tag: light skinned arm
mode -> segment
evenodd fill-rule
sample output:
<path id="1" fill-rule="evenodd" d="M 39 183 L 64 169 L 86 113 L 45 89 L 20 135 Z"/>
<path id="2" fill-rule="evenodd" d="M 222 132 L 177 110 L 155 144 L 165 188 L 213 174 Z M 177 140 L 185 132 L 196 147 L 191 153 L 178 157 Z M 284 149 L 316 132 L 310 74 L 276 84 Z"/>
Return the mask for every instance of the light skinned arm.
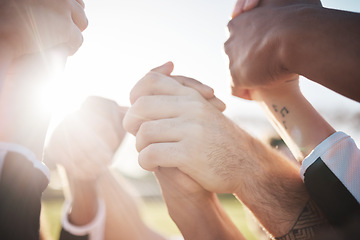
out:
<path id="1" fill-rule="evenodd" d="M 139 240 L 145 239 L 154 240 L 164 240 L 165 238 L 147 225 L 143 220 L 139 211 L 139 199 L 133 193 L 133 189 L 126 180 L 113 170 L 108 169 L 95 180 L 83 180 L 78 178 L 68 177 L 69 186 L 71 198 L 71 210 L 67 216 L 69 222 L 75 226 L 81 227 L 94 221 L 95 217 L 99 214 L 98 203 L 101 198 L 105 206 L 105 213 L 104 234 L 103 239 L 108 240 L 115 240 L 120 238 Z M 61 240 L 66 240 L 66 237 L 62 237 Z"/>
<path id="2" fill-rule="evenodd" d="M 125 239 L 144 240 L 142 239 L 157 240 L 165 240 L 165 237 L 160 234 L 145 223 L 139 210 L 139 201 L 138 196 L 135 196 L 132 188 L 126 180 L 118 173 L 115 171 L 109 170 L 99 178 L 97 186 L 98 186 L 98 195 L 105 201 L 106 207 L 105 240 L 116 240 L 120 237 Z"/>
<path id="3" fill-rule="evenodd" d="M 300 90 L 298 80 L 290 81 L 274 88 L 261 88 L 253 91 L 251 95 L 254 100 L 258 101 L 263 108 L 274 127 L 290 149 L 294 156 L 300 162 L 318 145 L 324 140 L 335 132 L 335 131 L 330 125 L 313 107 L 302 94 Z"/>
<path id="4" fill-rule="evenodd" d="M 0 141 L 17 143 L 26 147 L 35 153 L 38 159 L 42 159 L 43 146 L 51 113 L 42 111 L 41 107 L 43 99 L 38 95 L 52 76 L 54 64 L 64 64 L 66 57 L 76 51 L 82 43 L 81 31 L 87 27 L 87 21 L 81 1 L 70 0 L 65 2 L 39 0 L 35 1 L 3 0 L 1 4 L 0 15 L 0 48 L 1 52 L 0 63 L 0 113 L 1 117 L 0 132 Z M 60 55 L 51 55 L 60 48 L 66 52 L 60 50 Z"/>
<path id="5" fill-rule="evenodd" d="M 207 191 L 219 193 L 234 193 L 254 214 L 265 228 L 274 236 L 281 236 L 287 234 L 292 228 L 298 217 L 305 207 L 309 198 L 304 185 L 299 175 L 299 168 L 279 153 L 253 137 L 227 118 L 216 108 L 203 98 L 196 90 L 180 85 L 173 79 L 165 75 L 154 74 L 150 72 L 135 86 L 131 93 L 138 96 L 124 118 L 124 128 L 136 136 L 136 143 L 139 154 L 139 164 L 146 170 L 155 171 L 159 167 L 176 167 L 200 184 Z M 141 91 L 143 95 L 136 94 Z"/>
<path id="6" fill-rule="evenodd" d="M 98 200 L 97 187 L 96 180 L 82 180 L 68 175 L 69 190 L 71 195 L 66 197 L 72 199 L 71 206 L 71 210 L 68 214 L 68 218 L 70 223 L 77 226 L 82 226 L 88 224 L 93 221 L 93 220 L 97 214 L 98 210 Z"/>
<path id="7" fill-rule="evenodd" d="M 187 175 L 183 173 L 176 168 L 158 168 L 155 173 L 162 190 L 163 197 L 167 206 L 170 215 L 178 227 L 185 239 L 244 239 L 244 237 L 233 223 L 222 207 L 215 193 L 208 192 Z M 193 79 L 181 76 L 170 76 L 175 80 L 182 85 L 193 88 L 204 96 L 208 102 L 221 111 L 225 110 L 225 105 L 213 95 L 213 90 L 208 89 L 208 87 Z M 152 70 L 153 73 L 158 73 L 163 74 L 169 77 L 174 65 L 170 62 L 163 66 Z M 141 95 L 143 91 L 148 91 L 140 86 L 140 90 L 132 93 L 130 98 L 136 100 L 137 96 Z M 194 225 L 194 221 L 197 222 L 195 229 Z"/>
<path id="8" fill-rule="evenodd" d="M 357 40 L 360 36 L 360 31 L 358 27 L 360 20 L 360 14 L 349 12 L 323 8 L 320 2 L 308 0 L 296 1 L 269 0 L 261 2 L 258 7 L 239 15 L 229 22 L 230 38 L 225 44 L 225 48 L 230 60 L 230 68 L 234 82 L 233 94 L 240 97 L 247 98 L 241 90 L 269 86 L 273 86 L 288 79 L 294 78 L 299 74 L 309 79 L 352 99 L 360 101 L 358 93 L 360 73 L 356 63 L 359 62 L 359 55 L 360 47 Z"/>
<path id="9" fill-rule="evenodd" d="M 168 209 L 169 214 L 180 230 L 185 240 L 207 239 L 209 240 L 228 239 L 236 239 L 240 240 L 245 238 L 237 228 L 224 210 L 215 193 L 209 192 L 202 188 L 198 183 L 176 168 L 158 168 L 155 173 L 162 190 L 162 194 Z M 194 222 L 196 223 L 196 227 L 194 226 Z"/>
<path id="10" fill-rule="evenodd" d="M 45 160 L 58 164 L 64 167 L 69 185 L 71 205 L 71 210 L 66 216 L 72 225 L 80 227 L 92 222 L 99 212 L 98 203 L 100 199 L 105 205 L 105 225 L 104 239 L 109 240 L 122 238 L 127 239 L 162 239 L 164 238 L 146 225 L 143 221 L 139 212 L 136 198 L 129 189 L 128 183 L 114 172 L 108 169 L 116 150 L 122 142 L 125 132 L 122 127 L 122 119 L 127 109 L 119 106 L 113 101 L 99 97 L 89 97 L 78 111 L 66 117 L 53 132 L 45 152 Z"/>

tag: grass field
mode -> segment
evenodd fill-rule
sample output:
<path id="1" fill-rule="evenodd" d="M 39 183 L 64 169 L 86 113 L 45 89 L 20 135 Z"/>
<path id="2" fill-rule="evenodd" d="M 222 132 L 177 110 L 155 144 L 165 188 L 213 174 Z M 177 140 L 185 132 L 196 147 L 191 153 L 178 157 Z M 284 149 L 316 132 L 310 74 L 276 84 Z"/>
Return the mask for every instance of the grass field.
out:
<path id="1" fill-rule="evenodd" d="M 166 236 L 174 236 L 179 235 L 179 231 L 176 226 L 172 221 L 167 212 L 166 206 L 164 204 L 162 200 L 156 199 L 144 201 L 144 203 L 141 207 L 141 212 L 143 216 L 144 221 L 146 221 L 149 226 Z M 233 221 L 236 225 L 241 231 L 248 240 L 253 240 L 258 239 L 249 229 L 247 224 L 246 215 L 246 211 L 236 199 L 232 197 L 226 196 L 228 197 L 221 197 L 220 199 L 225 209 L 228 213 Z M 60 200 L 43 201 L 43 206 L 44 212 L 51 234 L 54 239 L 58 239 L 58 235 L 60 231 L 60 221 L 62 205 L 62 201 Z"/>

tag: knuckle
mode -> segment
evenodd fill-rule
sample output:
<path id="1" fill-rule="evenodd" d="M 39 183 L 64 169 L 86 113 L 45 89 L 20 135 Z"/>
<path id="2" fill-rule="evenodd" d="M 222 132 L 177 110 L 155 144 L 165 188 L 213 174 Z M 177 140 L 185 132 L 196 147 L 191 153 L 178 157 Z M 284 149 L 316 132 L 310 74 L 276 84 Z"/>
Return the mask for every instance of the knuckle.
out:
<path id="1" fill-rule="evenodd" d="M 135 111 L 140 113 L 144 111 L 143 110 L 147 109 L 147 108 L 149 101 L 149 97 L 147 96 L 140 96 L 136 101 L 133 106 L 133 110 L 135 110 Z"/>
<path id="2" fill-rule="evenodd" d="M 123 128 L 128 132 L 134 135 L 135 135 L 136 131 L 135 131 L 133 115 L 131 110 L 129 110 L 127 114 L 124 117 L 123 121 L 122 125 L 123 123 Z"/>
<path id="3" fill-rule="evenodd" d="M 230 52 L 231 54 L 230 47 L 230 41 L 231 43 L 230 37 L 224 44 L 224 49 L 225 53 L 229 56 Z"/>
<path id="4" fill-rule="evenodd" d="M 149 139 L 153 134 L 152 122 L 145 122 L 143 123 L 142 123 L 136 136 L 136 148 L 138 152 L 142 151 L 144 148 L 148 146 Z"/>
<path id="5" fill-rule="evenodd" d="M 234 20 L 230 20 L 227 25 L 228 30 L 231 32 L 234 27 Z"/>
<path id="6" fill-rule="evenodd" d="M 82 25 L 80 26 L 80 30 L 83 31 L 87 28 L 89 24 L 88 19 L 85 15 L 84 18 L 82 22 Z"/>
<path id="7" fill-rule="evenodd" d="M 153 163 L 153 159 L 156 159 L 156 152 L 153 146 L 154 145 L 149 145 L 149 146 L 140 152 L 138 158 L 138 162 L 141 167 L 146 170 L 151 171 L 155 168 Z"/>
<path id="8" fill-rule="evenodd" d="M 145 77 L 145 79 L 148 83 L 152 85 L 156 85 L 159 84 L 160 81 L 159 80 L 163 75 L 160 74 L 160 73 L 152 71 L 150 71 Z"/>
<path id="9" fill-rule="evenodd" d="M 154 123 L 149 121 L 147 122 L 142 123 L 142 124 L 139 129 L 138 136 L 140 133 L 140 137 L 145 140 L 146 139 L 147 139 L 153 135 Z"/>

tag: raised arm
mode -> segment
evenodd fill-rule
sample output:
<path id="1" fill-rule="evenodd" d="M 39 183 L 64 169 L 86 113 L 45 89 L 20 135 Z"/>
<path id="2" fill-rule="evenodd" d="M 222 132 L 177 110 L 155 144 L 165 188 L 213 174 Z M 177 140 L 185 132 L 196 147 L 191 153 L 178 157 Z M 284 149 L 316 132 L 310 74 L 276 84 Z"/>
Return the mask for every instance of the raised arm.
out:
<path id="1" fill-rule="evenodd" d="M 284 140 L 297 160 L 301 163 L 306 156 L 310 154 L 311 151 L 323 141 L 335 132 L 335 131 L 329 124 L 313 107 L 302 94 L 300 90 L 298 81 L 295 80 L 278 86 L 274 88 L 261 88 L 253 91 L 251 95 L 253 99 L 259 102 L 265 111 L 269 119 L 279 134 Z"/>
<path id="2" fill-rule="evenodd" d="M 299 168 L 290 162 L 282 155 L 251 136 L 227 118 L 216 108 L 207 101 L 194 89 L 182 86 L 169 76 L 149 73 L 134 87 L 132 93 L 136 93 L 141 89 L 142 95 L 137 98 L 126 115 L 124 121 L 125 128 L 136 136 L 140 164 L 145 170 L 156 171 L 158 167 L 176 167 L 196 181 L 205 189 L 211 192 L 224 193 L 234 193 L 254 214 L 265 228 L 274 236 L 282 236 L 292 232 L 294 226 L 302 212 L 312 206 L 304 185 L 299 175 Z M 314 225 L 318 226 L 325 223 L 319 214 Z"/>
<path id="3" fill-rule="evenodd" d="M 2 0 L 0 12 L 0 90 L 0 113 L 1 117 L 0 132 L 0 141 L 9 142 L 20 144 L 30 149 L 41 159 L 45 137 L 50 117 L 50 113 L 42 111 L 41 106 L 42 98 L 38 95 L 52 76 L 54 64 L 63 64 L 67 56 L 76 52 L 82 43 L 82 36 L 81 31 L 86 28 L 87 22 L 82 1 L 70 0 L 63 1 L 49 0 L 24 1 L 16 0 Z M 60 51 L 60 55 L 52 55 L 56 49 Z"/>
<path id="4" fill-rule="evenodd" d="M 360 102 L 358 91 L 360 87 L 359 80 L 360 72 L 358 67 L 360 48 L 359 40 L 360 32 L 358 26 L 360 22 L 360 14 L 324 8 L 319 1 L 306 0 L 298 1 L 265 0 L 257 7 L 236 17 L 229 22 L 230 38 L 226 43 L 225 48 L 230 60 L 230 67 L 233 79 L 237 83 L 237 87 L 232 90 L 234 94 L 242 97 L 240 89 L 255 88 L 261 86 L 271 86 L 295 77 L 298 75 L 302 75 L 343 95 Z"/>
<path id="5" fill-rule="evenodd" d="M 354 172 L 359 171 L 360 167 L 360 152 L 353 140 L 349 136 L 344 133 L 335 131 L 321 116 L 302 95 L 297 81 L 293 81 L 272 89 L 260 89 L 253 91 L 252 96 L 255 100 L 259 101 L 264 108 L 273 124 L 279 133 L 288 145 L 293 153 L 302 164 L 300 174 L 303 179 L 312 199 L 314 200 L 327 218 L 329 222 L 337 226 L 341 226 L 345 224 L 355 216 L 360 214 L 360 192 L 356 186 L 360 179 Z"/>
<path id="6" fill-rule="evenodd" d="M 205 239 L 209 240 L 228 239 L 232 239 L 241 240 L 245 239 L 224 210 L 216 194 L 211 192 L 207 191 L 191 178 L 176 168 L 158 168 L 155 173 L 161 187 L 163 196 L 168 209 L 169 214 L 178 227 L 182 234 L 185 240 Z M 194 223 L 196 223 L 196 227 L 194 227 Z"/>
<path id="7" fill-rule="evenodd" d="M 163 240 L 161 236 L 146 225 L 141 218 L 136 199 L 125 180 L 109 169 L 113 156 L 123 139 L 125 132 L 122 127 L 122 119 L 127 109 L 119 106 L 113 101 L 99 97 L 89 97 L 77 112 L 65 118 L 55 130 L 51 137 L 45 153 L 45 159 L 61 165 L 65 170 L 70 191 L 66 194 L 67 202 L 63 218 L 63 230 L 61 234 L 61 239 L 66 240 L 74 236 L 84 236 L 89 235 L 91 239 L 104 239 L 109 240 L 122 238 L 127 239 L 150 239 Z"/>

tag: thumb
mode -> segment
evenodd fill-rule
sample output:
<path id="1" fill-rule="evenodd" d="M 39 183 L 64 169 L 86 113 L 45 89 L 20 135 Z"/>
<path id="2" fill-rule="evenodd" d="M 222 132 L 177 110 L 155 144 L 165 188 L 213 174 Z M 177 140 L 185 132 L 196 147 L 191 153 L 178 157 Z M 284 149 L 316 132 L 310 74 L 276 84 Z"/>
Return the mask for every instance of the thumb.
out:
<path id="1" fill-rule="evenodd" d="M 232 88 L 232 95 L 246 100 L 253 100 L 252 97 L 252 91 L 250 89 L 238 88 Z"/>
<path id="2" fill-rule="evenodd" d="M 172 72 L 174 68 L 174 64 L 170 61 L 162 65 L 151 70 L 151 71 L 163 74 L 169 76 Z"/>

